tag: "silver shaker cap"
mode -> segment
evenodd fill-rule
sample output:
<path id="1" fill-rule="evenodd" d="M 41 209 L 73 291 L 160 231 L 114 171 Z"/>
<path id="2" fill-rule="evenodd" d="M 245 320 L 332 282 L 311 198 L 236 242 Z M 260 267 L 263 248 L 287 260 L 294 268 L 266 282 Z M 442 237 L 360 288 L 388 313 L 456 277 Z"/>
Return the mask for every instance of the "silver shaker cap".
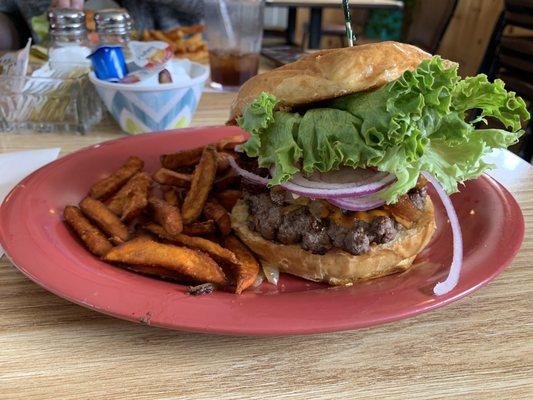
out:
<path id="1" fill-rule="evenodd" d="M 49 10 L 48 15 L 49 24 L 51 32 L 57 34 L 67 34 L 86 33 L 86 17 L 84 12 L 76 9 L 62 8 L 56 8 Z"/>
<path id="2" fill-rule="evenodd" d="M 132 22 L 130 14 L 124 9 L 119 8 L 115 9 L 106 9 L 95 11 L 95 20 L 96 30 L 98 33 L 111 34 L 129 34 L 132 30 Z"/>

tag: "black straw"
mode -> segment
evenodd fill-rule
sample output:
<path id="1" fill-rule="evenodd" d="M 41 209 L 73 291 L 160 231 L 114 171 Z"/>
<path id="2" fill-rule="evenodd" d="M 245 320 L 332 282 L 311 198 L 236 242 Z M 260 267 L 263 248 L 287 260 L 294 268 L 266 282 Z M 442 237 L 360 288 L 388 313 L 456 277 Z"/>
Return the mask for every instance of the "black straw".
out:
<path id="1" fill-rule="evenodd" d="M 346 32 L 346 38 L 347 36 L 349 46 L 352 47 L 354 44 L 354 35 L 352 30 L 351 21 L 351 17 L 349 4 L 349 0 L 342 0 L 342 4 L 344 13 Z"/>

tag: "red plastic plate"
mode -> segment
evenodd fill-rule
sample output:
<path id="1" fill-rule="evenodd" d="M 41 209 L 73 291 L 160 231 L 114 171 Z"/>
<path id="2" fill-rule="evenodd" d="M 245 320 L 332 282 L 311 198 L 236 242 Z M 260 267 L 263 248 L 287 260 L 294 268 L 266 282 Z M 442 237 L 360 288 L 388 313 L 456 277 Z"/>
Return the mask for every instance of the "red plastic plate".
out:
<path id="1" fill-rule="evenodd" d="M 267 283 L 240 296 L 230 293 L 216 292 L 211 295 L 195 297 L 187 295 L 185 286 L 149 278 L 103 263 L 86 251 L 63 225 L 61 215 L 65 205 L 78 203 L 92 183 L 118 168 L 128 155 L 136 155 L 145 159 L 147 171 L 155 171 L 160 154 L 203 145 L 240 132 L 236 127 L 205 127 L 123 138 L 93 146 L 68 155 L 40 169 L 22 181 L 9 195 L 0 209 L 0 242 L 15 265 L 33 281 L 55 294 L 76 303 L 119 318 L 174 329 L 231 334 L 280 335 L 314 333 L 361 328 L 406 318 L 447 304 L 471 293 L 493 279 L 509 264 L 521 245 L 524 234 L 524 222 L 520 208 L 510 193 L 487 175 L 467 183 L 452 199 L 460 218 L 464 240 L 464 262 L 459 284 L 452 292 L 440 297 L 433 296 L 432 290 L 436 282 L 444 279 L 447 274 L 451 256 L 451 231 L 441 204 L 434 192 L 430 191 L 436 207 L 437 230 L 430 244 L 418 257 L 415 268 L 403 273 L 346 287 L 330 287 L 286 275 L 281 276 L 279 288 Z"/>

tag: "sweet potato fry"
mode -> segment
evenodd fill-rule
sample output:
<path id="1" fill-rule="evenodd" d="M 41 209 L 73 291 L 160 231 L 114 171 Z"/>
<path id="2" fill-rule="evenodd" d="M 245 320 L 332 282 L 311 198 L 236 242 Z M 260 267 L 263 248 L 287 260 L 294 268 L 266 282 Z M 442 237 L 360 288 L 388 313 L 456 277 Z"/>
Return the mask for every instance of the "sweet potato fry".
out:
<path id="1" fill-rule="evenodd" d="M 217 175 L 220 174 L 224 173 L 226 171 L 230 168 L 229 157 L 231 157 L 231 155 L 227 153 L 223 152 L 218 152 L 217 157 Z"/>
<path id="2" fill-rule="evenodd" d="M 186 58 L 191 60 L 192 61 L 207 62 L 208 60 L 208 56 L 207 45 L 204 43 L 203 45 L 199 47 L 197 51 L 183 54 L 175 54 L 177 58 L 182 58 L 186 57 Z"/>
<path id="3" fill-rule="evenodd" d="M 199 236 L 212 234 L 216 232 L 216 223 L 212 220 L 209 220 L 201 222 L 195 222 L 188 225 L 184 225 L 182 233 L 188 235 L 195 236 Z"/>
<path id="4" fill-rule="evenodd" d="M 125 164 L 115 172 L 109 176 L 99 181 L 92 186 L 90 190 L 90 197 L 97 199 L 104 199 L 110 196 L 116 192 L 134 175 L 143 168 L 144 162 L 137 157 L 133 156 L 128 158 Z"/>
<path id="5" fill-rule="evenodd" d="M 77 234 L 92 254 L 102 257 L 114 247 L 107 239 L 101 231 L 93 225 L 91 223 L 76 206 L 66 206 L 64 210 L 64 220 Z"/>
<path id="6" fill-rule="evenodd" d="M 200 161 L 194 171 L 190 189 L 185 198 L 182 207 L 182 217 L 185 224 L 195 221 L 201 214 L 210 191 L 212 187 L 216 172 L 216 164 L 217 152 L 215 148 L 211 146 L 208 146 L 204 148 Z"/>
<path id="7" fill-rule="evenodd" d="M 241 179 L 239 175 L 232 169 L 229 169 L 225 174 L 221 176 L 216 178 L 214 184 L 214 188 L 218 191 L 222 191 L 229 188 L 237 187 Z"/>
<path id="8" fill-rule="evenodd" d="M 257 278 L 259 271 L 259 265 L 253 254 L 237 237 L 231 235 L 225 238 L 225 246 L 233 252 L 237 257 L 239 261 L 239 264 L 233 264 L 234 268 L 233 271 L 236 283 L 236 288 L 235 292 L 239 294 L 246 289 L 253 285 L 253 284 Z"/>
<path id="9" fill-rule="evenodd" d="M 158 266 L 150 265 L 134 265 L 121 263 L 117 263 L 117 265 L 135 272 L 144 274 L 149 275 L 157 276 L 161 278 L 181 282 L 186 281 L 185 277 L 177 271 Z M 138 245 L 149 242 L 154 240 L 148 235 L 141 235 L 129 241 L 130 244 L 134 242 Z"/>
<path id="10" fill-rule="evenodd" d="M 141 36 L 141 40 L 144 41 L 151 41 L 152 39 L 150 32 L 148 29 L 144 29 Z"/>
<path id="11" fill-rule="evenodd" d="M 246 136 L 242 134 L 237 135 L 231 136 L 221 140 L 216 143 L 217 150 L 221 151 L 226 150 L 235 150 L 235 146 L 236 146 L 243 143 L 247 140 Z"/>
<path id="12" fill-rule="evenodd" d="M 174 29 L 171 30 L 166 32 L 166 36 L 175 42 L 180 41 L 183 37 L 184 35 L 182 31 Z"/>
<path id="13" fill-rule="evenodd" d="M 150 266 L 159 267 L 175 271 L 193 281 L 200 282 L 210 282 L 224 285 L 227 281 L 223 271 L 217 263 L 205 253 L 187 248 L 164 244 L 149 240 L 132 240 L 112 249 L 104 256 L 104 260 L 110 262 L 127 264 L 137 266 Z"/>
<path id="14" fill-rule="evenodd" d="M 232 189 L 228 189 L 218 193 L 217 192 L 215 196 L 219 203 L 229 212 L 231 211 L 238 200 L 242 197 L 242 193 L 240 190 Z"/>
<path id="15" fill-rule="evenodd" d="M 141 186 L 139 187 L 149 186 L 151 182 L 151 179 L 148 173 L 144 172 L 139 172 L 130 179 L 111 199 L 107 207 L 114 213 L 119 216 L 122 216 L 123 209 L 129 193 L 135 188 Z"/>
<path id="16" fill-rule="evenodd" d="M 165 201 L 154 196 L 149 197 L 149 203 L 153 211 L 154 215 L 154 220 L 167 232 L 172 235 L 180 234 L 183 229 L 183 226 L 179 210 L 175 207 L 169 204 Z"/>
<path id="17" fill-rule="evenodd" d="M 211 197 L 205 204 L 203 209 L 203 213 L 206 219 L 210 219 L 214 220 L 218 228 L 222 235 L 227 236 L 231 231 L 231 222 L 230 217 L 228 213 L 224 207 L 215 199 Z"/>
<path id="18" fill-rule="evenodd" d="M 185 40 L 179 40 L 175 42 L 174 41 L 172 47 L 176 55 L 177 54 L 184 54 L 186 51 L 186 44 Z"/>
<path id="19" fill-rule="evenodd" d="M 175 207 L 179 207 L 180 205 L 180 198 L 178 194 L 174 188 L 172 187 L 164 187 L 166 188 L 162 188 L 164 200 L 169 204 Z"/>
<path id="20" fill-rule="evenodd" d="M 148 205 L 148 197 L 152 181 L 149 175 L 147 174 L 136 180 L 132 186 L 131 190 L 129 190 L 124 200 L 124 203 L 122 211 L 122 220 L 126 221 L 130 221 L 137 217 Z"/>
<path id="21" fill-rule="evenodd" d="M 172 170 L 174 171 L 182 174 L 191 175 L 191 181 L 192 179 L 192 175 L 196 166 L 195 164 L 194 166 L 186 167 L 180 167 Z"/>
<path id="22" fill-rule="evenodd" d="M 201 33 L 195 33 L 185 40 L 185 48 L 187 52 L 195 51 L 199 46 L 203 45 L 203 41 Z"/>
<path id="23" fill-rule="evenodd" d="M 191 25 L 189 26 L 185 26 L 177 27 L 167 32 L 168 33 L 172 32 L 176 32 L 178 31 L 183 33 L 184 34 L 190 34 L 199 33 L 203 32 L 204 28 L 204 25 Z"/>
<path id="24" fill-rule="evenodd" d="M 148 231 L 167 241 L 180 244 L 191 248 L 204 251 L 216 261 L 225 265 L 228 264 L 234 264 L 239 262 L 236 257 L 235 254 L 214 242 L 203 238 L 189 236 L 182 234 L 170 234 L 161 226 L 152 223 L 145 226 Z"/>
<path id="25" fill-rule="evenodd" d="M 109 235 L 110 239 L 113 243 L 118 244 L 129 240 L 130 236 L 128 229 L 115 214 L 110 211 L 103 203 L 90 197 L 87 197 L 80 202 L 80 208 L 84 215 L 93 222 L 104 232 Z"/>
<path id="26" fill-rule="evenodd" d="M 195 26 L 181 27 L 166 31 L 156 30 L 146 30 L 142 32 L 142 40 L 160 40 L 169 44 L 176 56 L 184 56 L 196 59 L 203 57 L 207 57 L 207 44 L 203 39 L 201 33 L 205 27 L 196 24 Z"/>
<path id="27" fill-rule="evenodd" d="M 165 185 L 169 185 L 178 187 L 183 188 L 187 188 L 191 185 L 192 175 L 176 172 L 172 170 L 165 168 L 159 168 L 153 175 L 153 180 L 160 184 Z"/>
<path id="28" fill-rule="evenodd" d="M 150 30 L 150 33 L 153 39 L 166 42 L 170 44 L 172 43 L 172 40 L 171 39 L 167 37 L 165 33 L 159 30 Z"/>
<path id="29" fill-rule="evenodd" d="M 199 161 L 202 155 L 203 149 L 202 147 L 193 149 L 185 150 L 171 154 L 162 155 L 160 158 L 161 165 L 168 169 L 175 170 L 179 168 L 195 166 Z"/>

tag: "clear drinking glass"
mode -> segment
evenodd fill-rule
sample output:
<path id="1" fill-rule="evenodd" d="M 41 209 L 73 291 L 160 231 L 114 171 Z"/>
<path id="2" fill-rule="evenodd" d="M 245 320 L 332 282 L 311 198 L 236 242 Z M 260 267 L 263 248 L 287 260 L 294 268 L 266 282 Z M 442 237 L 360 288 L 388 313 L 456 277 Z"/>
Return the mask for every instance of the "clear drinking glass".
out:
<path id="1" fill-rule="evenodd" d="M 264 0 L 205 0 L 205 16 L 211 73 L 211 86 L 216 89 L 230 91 L 237 90 L 247 80 L 258 73 L 259 61 L 263 29 Z"/>

